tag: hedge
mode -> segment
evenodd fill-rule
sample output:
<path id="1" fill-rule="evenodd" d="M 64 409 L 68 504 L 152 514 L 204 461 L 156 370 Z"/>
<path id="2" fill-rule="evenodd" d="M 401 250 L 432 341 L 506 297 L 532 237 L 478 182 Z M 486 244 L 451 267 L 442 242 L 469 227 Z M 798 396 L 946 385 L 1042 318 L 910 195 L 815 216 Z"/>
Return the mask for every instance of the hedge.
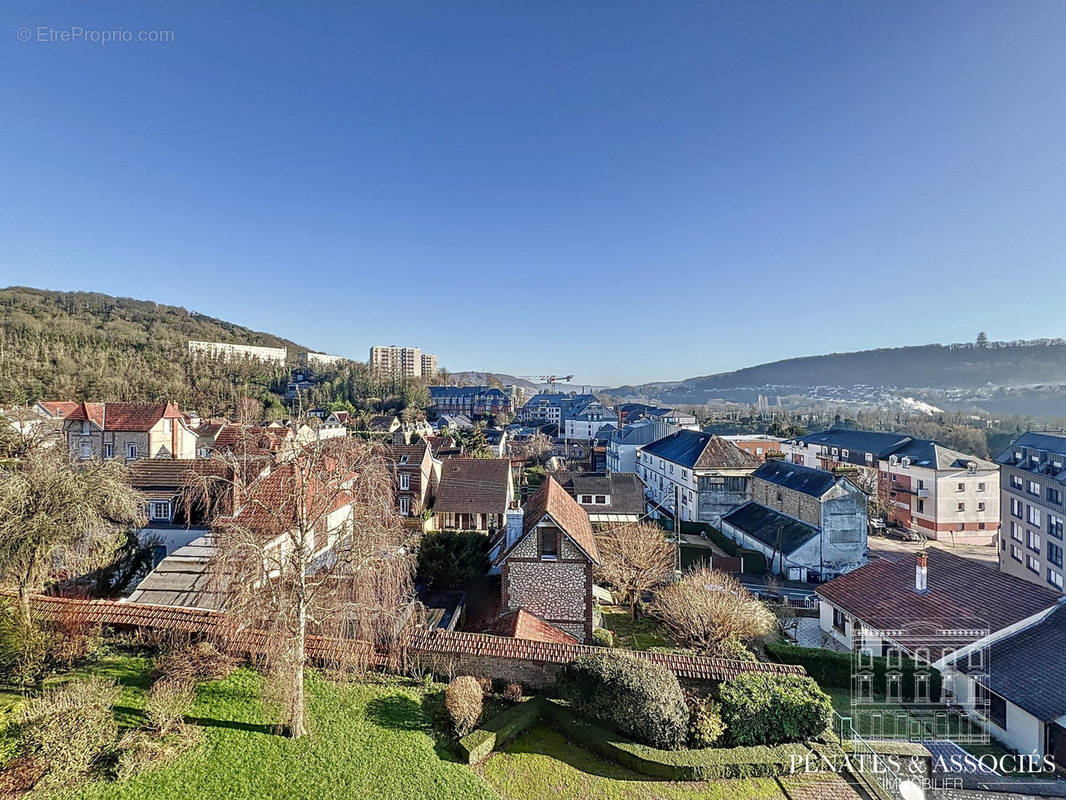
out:
<path id="1" fill-rule="evenodd" d="M 732 742 L 739 745 L 772 745 L 811 740 L 821 737 L 832 727 L 833 707 L 831 699 L 814 680 L 807 676 L 758 673 L 743 673 L 723 683 L 719 689 L 722 715 Z"/>
<path id="2" fill-rule="evenodd" d="M 810 748 L 801 744 L 787 744 L 774 747 L 761 746 L 688 750 L 664 750 L 640 744 L 576 716 L 564 702 L 548 699 L 546 706 L 548 716 L 559 729 L 581 745 L 600 755 L 647 776 L 664 780 L 685 781 L 726 780 L 759 777 L 773 777 L 792 773 L 793 758 L 806 758 Z"/>
<path id="3" fill-rule="evenodd" d="M 705 534 L 709 540 L 730 556 L 740 558 L 743 573 L 762 575 L 766 573 L 766 559 L 764 555 L 757 551 L 744 548 L 724 535 L 721 531 L 707 523 L 688 521 L 681 521 L 681 530 L 682 534 Z"/>
<path id="4" fill-rule="evenodd" d="M 838 652 L 820 648 L 808 648 L 777 642 L 767 642 L 765 648 L 768 656 L 777 663 L 802 665 L 806 670 L 808 675 L 823 687 L 853 691 L 852 678 L 855 654 Z M 918 665 L 913 659 L 903 658 L 900 666 L 902 698 L 904 702 L 914 702 L 914 675 Z M 875 694 L 887 694 L 886 675 L 888 671 L 887 657 L 875 656 L 872 660 Z M 929 667 L 930 701 L 939 702 L 942 685 L 942 675 L 935 669 Z"/>
<path id="5" fill-rule="evenodd" d="M 541 717 L 545 709 L 545 701 L 543 697 L 537 696 L 517 704 L 501 713 L 459 740 L 460 747 L 465 754 L 469 764 L 474 764 L 483 760 L 495 750 L 507 744 L 532 725 Z"/>

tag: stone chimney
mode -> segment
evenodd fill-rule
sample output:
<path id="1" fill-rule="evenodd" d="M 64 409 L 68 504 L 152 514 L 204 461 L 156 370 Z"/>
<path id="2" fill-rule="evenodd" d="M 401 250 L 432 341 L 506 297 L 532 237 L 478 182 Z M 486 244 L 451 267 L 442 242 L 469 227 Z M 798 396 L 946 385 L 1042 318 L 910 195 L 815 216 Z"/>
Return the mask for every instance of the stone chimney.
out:
<path id="1" fill-rule="evenodd" d="M 522 533 L 524 521 L 524 511 L 519 505 L 517 501 L 512 501 L 511 506 L 507 511 L 505 519 L 506 535 L 506 547 L 509 548 L 515 543 Z"/>
<path id="2" fill-rule="evenodd" d="M 928 575 L 927 554 L 923 551 L 917 554 L 917 558 L 915 576 L 915 589 L 917 593 L 922 594 L 928 592 Z"/>

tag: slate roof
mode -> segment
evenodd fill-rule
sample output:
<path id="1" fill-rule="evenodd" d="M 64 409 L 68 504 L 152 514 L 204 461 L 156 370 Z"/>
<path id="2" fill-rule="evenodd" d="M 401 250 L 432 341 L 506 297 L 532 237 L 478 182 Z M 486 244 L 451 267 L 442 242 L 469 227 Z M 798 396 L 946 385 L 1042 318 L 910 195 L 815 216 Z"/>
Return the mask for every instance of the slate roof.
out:
<path id="1" fill-rule="evenodd" d="M 1055 480 L 1066 485 L 1066 434 L 1050 432 L 1026 432 L 1018 438 L 995 459 L 996 463 L 1033 473 Z M 1023 452 L 1023 458 L 1020 462 L 1014 458 L 1014 452 Z M 1029 456 L 1037 455 L 1038 459 L 1034 462 Z"/>
<path id="2" fill-rule="evenodd" d="M 958 625 L 965 621 L 978 622 L 993 632 L 1010 626 L 1056 604 L 1058 600 L 1057 593 L 1025 580 L 1002 573 L 994 566 L 952 554 L 940 548 L 933 547 L 926 550 L 928 561 L 928 591 L 922 594 L 915 591 L 915 558 L 904 558 L 894 561 L 879 559 L 817 587 L 816 594 L 858 618 L 874 629 L 882 630 L 899 628 L 901 621 L 953 622 Z"/>
<path id="3" fill-rule="evenodd" d="M 646 446 L 643 450 L 665 460 L 694 469 L 755 469 L 762 463 L 758 458 L 739 449 L 736 445 L 710 433 L 688 430 L 680 430 Z"/>
<path id="4" fill-rule="evenodd" d="M 837 477 L 834 473 L 820 469 L 798 465 L 779 459 L 773 459 L 764 463 L 752 474 L 752 478 L 759 478 L 779 486 L 806 494 L 819 499 L 836 485 Z"/>
<path id="5" fill-rule="evenodd" d="M 786 555 L 790 554 L 807 542 L 818 535 L 818 529 L 814 526 L 755 502 L 750 501 L 722 518 L 723 524 L 728 524 Z"/>
<path id="6" fill-rule="evenodd" d="M 164 418 L 179 419 L 184 420 L 184 416 L 173 403 L 130 403 L 124 402 L 110 403 L 82 403 L 67 416 L 66 420 L 89 420 L 100 428 L 110 431 L 130 431 L 143 432 L 148 431 Z"/>
<path id="7" fill-rule="evenodd" d="M 398 418 L 394 415 L 376 415 L 371 417 L 367 424 L 367 429 L 371 431 L 389 431 L 393 425 L 398 423 Z"/>
<path id="8" fill-rule="evenodd" d="M 503 399 L 507 398 L 506 393 L 496 387 L 482 386 L 466 386 L 462 387 L 452 386 L 429 386 L 428 390 L 433 401 L 438 401 L 443 398 L 452 397 L 469 398 L 480 397 L 497 397 Z"/>
<path id="9" fill-rule="evenodd" d="M 924 439 L 914 439 L 890 454 L 900 459 L 907 457 L 912 465 L 939 470 L 966 469 L 971 461 L 980 470 L 996 470 L 996 465 L 992 462 L 953 449 L 932 440 Z"/>
<path id="10" fill-rule="evenodd" d="M 449 458 L 442 462 L 440 479 L 433 512 L 503 514 L 507 507 L 510 476 L 510 459 Z"/>
<path id="11" fill-rule="evenodd" d="M 569 538 L 595 563 L 599 563 L 599 555 L 588 514 L 552 476 L 548 476 L 542 485 L 526 503 L 523 509 L 523 535 L 515 540 L 515 544 L 534 530 L 547 514 Z"/>
<path id="12" fill-rule="evenodd" d="M 223 597 L 217 591 L 218 587 L 209 569 L 216 548 L 213 535 L 206 535 L 195 539 L 187 545 L 179 548 L 164 559 L 139 583 L 130 597 L 130 602 L 156 605 L 217 610 L 221 608 Z"/>
<path id="13" fill-rule="evenodd" d="M 844 429 L 830 429 L 830 430 L 808 434 L 788 440 L 786 443 L 795 445 L 802 441 L 807 444 L 826 445 L 863 453 L 870 452 L 877 458 L 886 458 L 898 449 L 912 441 L 912 437 L 898 433 L 878 432 Z"/>
<path id="14" fill-rule="evenodd" d="M 590 514 L 622 514 L 644 516 L 645 510 L 644 483 L 636 473 L 626 472 L 608 473 L 580 473 L 561 472 L 552 474 L 568 493 L 580 502 L 580 495 L 610 495 L 611 502 L 605 505 L 601 504 L 581 505 Z"/>
<path id="15" fill-rule="evenodd" d="M 959 671 L 969 674 L 976 671 L 988 672 L 981 680 L 986 687 L 1045 722 L 1056 719 L 1066 713 L 1066 663 L 1061 648 L 1048 645 L 1066 643 L 1066 604 L 1061 604 L 1040 622 L 995 642 L 985 649 L 982 669 L 971 668 L 968 658 L 960 659 L 956 665 Z"/>
<path id="16" fill-rule="evenodd" d="M 501 614 L 486 633 L 493 635 L 533 641 L 550 642 L 564 644 L 578 644 L 577 639 L 564 631 L 550 624 L 539 617 L 520 608 Z"/>

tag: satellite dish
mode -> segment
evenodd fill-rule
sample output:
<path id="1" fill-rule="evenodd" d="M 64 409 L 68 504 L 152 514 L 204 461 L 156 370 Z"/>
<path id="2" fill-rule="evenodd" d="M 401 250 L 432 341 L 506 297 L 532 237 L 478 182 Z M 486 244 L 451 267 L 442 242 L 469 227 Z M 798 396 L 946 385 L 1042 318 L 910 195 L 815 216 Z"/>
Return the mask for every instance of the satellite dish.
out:
<path id="1" fill-rule="evenodd" d="M 898 790 L 903 800 L 925 800 L 926 796 L 925 792 L 918 784 L 911 780 L 902 780 L 898 786 Z"/>

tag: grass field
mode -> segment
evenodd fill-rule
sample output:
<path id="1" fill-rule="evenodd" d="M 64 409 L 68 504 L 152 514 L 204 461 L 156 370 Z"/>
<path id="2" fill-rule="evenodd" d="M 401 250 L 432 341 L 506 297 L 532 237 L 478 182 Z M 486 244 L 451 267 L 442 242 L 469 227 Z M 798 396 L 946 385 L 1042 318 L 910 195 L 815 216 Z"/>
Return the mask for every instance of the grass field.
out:
<path id="1" fill-rule="evenodd" d="M 634 621 L 630 617 L 627 609 L 607 607 L 602 610 L 602 625 L 614 633 L 616 647 L 637 650 L 645 650 L 655 647 L 672 647 L 672 642 L 664 634 L 655 620 L 641 615 Z"/>
<path id="2" fill-rule="evenodd" d="M 499 753 L 489 758 L 480 771 L 505 800 L 525 800 L 535 798 L 562 800 L 779 800 L 786 797 L 774 778 L 708 782 L 670 782 L 653 780 L 611 762 L 601 760 L 548 727 L 536 725 Z"/>

